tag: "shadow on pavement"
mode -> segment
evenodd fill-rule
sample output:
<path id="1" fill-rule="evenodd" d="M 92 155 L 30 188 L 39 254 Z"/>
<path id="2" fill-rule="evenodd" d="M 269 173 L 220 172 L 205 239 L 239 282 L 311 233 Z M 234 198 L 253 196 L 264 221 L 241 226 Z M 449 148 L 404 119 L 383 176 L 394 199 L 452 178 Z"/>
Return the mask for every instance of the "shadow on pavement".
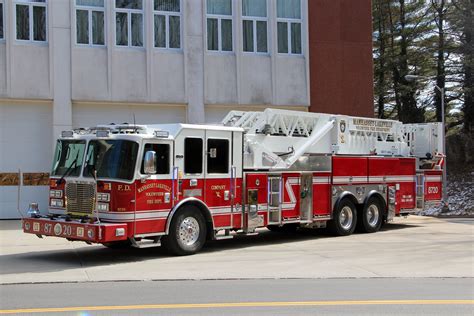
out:
<path id="1" fill-rule="evenodd" d="M 155 259 L 178 258 L 167 254 L 166 250 L 162 247 L 141 249 L 132 248 L 118 249 L 110 249 L 100 245 L 77 247 L 80 242 L 74 242 L 76 247 L 58 250 L 50 250 L 27 252 L 0 256 L 0 275 L 20 273 L 49 272 L 64 271 L 64 270 L 112 265 L 145 261 L 151 259 Z M 201 253 L 211 253 L 230 250 L 281 244 L 290 244 L 294 242 L 299 242 L 317 238 L 323 240 L 327 238 L 339 238 L 333 236 L 324 229 L 313 230 L 311 229 L 301 229 L 295 233 L 272 232 L 265 230 L 260 231 L 258 235 L 250 236 L 237 236 L 233 239 L 207 242 Z M 383 227 L 381 231 L 389 231 L 393 230 L 414 228 L 419 226 L 408 224 L 388 224 Z"/>
<path id="2" fill-rule="evenodd" d="M 401 224 L 389 223 L 391 224 L 386 224 L 381 227 L 380 232 L 398 230 L 402 229 L 406 229 L 413 228 L 421 227 L 423 226 L 412 224 Z"/>

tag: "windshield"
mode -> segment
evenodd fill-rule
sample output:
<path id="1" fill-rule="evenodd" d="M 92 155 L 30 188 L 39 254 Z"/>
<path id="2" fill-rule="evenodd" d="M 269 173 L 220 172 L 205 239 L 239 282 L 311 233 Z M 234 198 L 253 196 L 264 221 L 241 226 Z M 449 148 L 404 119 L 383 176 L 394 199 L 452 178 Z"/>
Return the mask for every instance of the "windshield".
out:
<path id="1" fill-rule="evenodd" d="M 73 140 L 58 140 L 55 151 L 52 169 L 52 176 L 63 176 L 67 173 L 66 175 L 75 177 L 79 176 L 81 171 L 85 149 L 85 141 Z"/>
<path id="2" fill-rule="evenodd" d="M 120 140 L 93 140 L 89 142 L 86 159 L 86 164 L 84 170 L 84 177 L 94 177 L 94 172 L 97 172 L 97 178 L 108 178 L 128 180 L 132 180 L 134 176 L 134 173 L 138 150 L 138 144 L 132 141 Z"/>

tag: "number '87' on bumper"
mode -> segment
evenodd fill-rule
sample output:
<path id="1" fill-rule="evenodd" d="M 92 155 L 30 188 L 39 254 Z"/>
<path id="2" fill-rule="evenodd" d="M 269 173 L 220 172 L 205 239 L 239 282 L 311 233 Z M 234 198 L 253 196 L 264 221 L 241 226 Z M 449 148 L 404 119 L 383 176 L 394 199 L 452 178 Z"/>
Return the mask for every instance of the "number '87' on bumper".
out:
<path id="1" fill-rule="evenodd" d="M 124 240 L 128 237 L 126 224 L 104 223 L 98 224 L 84 223 L 72 221 L 67 221 L 60 219 L 54 220 L 42 218 L 28 218 L 22 220 L 22 227 L 24 232 L 34 234 L 41 236 L 52 236 L 66 238 L 72 240 L 78 240 L 96 243 L 101 243 Z"/>

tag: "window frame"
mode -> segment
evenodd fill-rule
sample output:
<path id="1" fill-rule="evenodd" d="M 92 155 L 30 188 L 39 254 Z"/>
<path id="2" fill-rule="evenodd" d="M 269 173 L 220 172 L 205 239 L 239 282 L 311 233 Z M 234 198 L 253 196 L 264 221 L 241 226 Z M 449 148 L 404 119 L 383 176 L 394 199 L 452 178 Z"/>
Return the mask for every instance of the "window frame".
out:
<path id="1" fill-rule="evenodd" d="M 235 54 L 235 43 L 234 45 L 235 38 L 235 34 L 234 25 L 235 27 L 234 18 L 234 2 L 235 1 L 231 0 L 231 9 L 232 11 L 230 15 L 216 14 L 212 14 L 208 13 L 207 8 L 207 1 L 205 0 L 205 11 L 206 15 L 205 22 L 206 49 L 207 53 L 230 54 Z M 218 44 L 218 50 L 209 50 L 208 25 L 208 19 L 217 19 L 218 33 L 217 32 Z M 222 50 L 222 20 L 231 20 L 232 42 L 231 40 L 232 50 Z"/>
<path id="2" fill-rule="evenodd" d="M 114 25 L 114 46 L 117 48 L 126 48 L 139 49 L 143 50 L 146 49 L 146 32 L 145 34 L 146 26 L 145 28 L 146 23 L 145 8 L 147 0 L 142 0 L 142 9 L 118 8 L 116 6 L 116 2 L 117 1 L 113 0 L 114 4 L 113 6 L 114 8 L 113 17 Z M 143 46 L 137 46 L 131 45 L 132 41 L 132 14 L 142 14 L 142 24 Z M 117 21 L 116 19 L 117 13 L 127 13 L 127 45 L 117 45 Z"/>
<path id="3" fill-rule="evenodd" d="M 201 137 L 197 136 L 185 136 L 183 140 L 183 149 L 184 154 L 183 165 L 183 172 L 185 176 L 199 177 L 205 174 L 205 139 Z M 186 166 L 187 168 L 186 160 L 187 162 L 186 147 L 186 141 L 187 139 L 200 140 L 201 142 L 201 150 L 200 154 L 201 158 L 201 164 L 200 168 L 201 168 L 199 173 L 187 173 Z"/>
<path id="4" fill-rule="evenodd" d="M 37 44 L 41 45 L 48 44 L 49 40 L 49 35 L 48 26 L 49 22 L 48 11 L 48 0 L 45 0 L 45 2 L 34 2 L 30 0 L 14 0 L 13 2 L 14 14 L 13 12 L 14 35 L 15 41 L 22 43 L 26 43 Z M 17 5 L 23 5 L 28 6 L 29 28 L 29 38 L 28 40 L 16 38 L 18 34 L 17 29 Z M 33 8 L 36 7 L 45 7 L 45 41 L 39 41 L 34 39 L 34 29 Z M 5 12 L 5 6 L 4 9 Z"/>
<path id="5" fill-rule="evenodd" d="M 173 147 L 171 142 L 162 142 L 150 140 L 145 140 L 142 146 L 142 150 L 140 151 L 141 155 L 139 170 L 138 170 L 141 175 L 147 175 L 143 172 L 144 166 L 144 159 L 146 151 L 146 146 L 149 145 L 155 146 L 159 146 L 163 145 L 168 147 L 168 172 L 166 173 L 160 173 L 150 174 L 149 176 L 153 179 L 165 178 L 168 179 L 171 174 L 173 170 L 173 160 L 172 162 L 173 156 Z"/>
<path id="6" fill-rule="evenodd" d="M 73 17 L 74 25 L 74 31 L 75 45 L 85 47 L 93 47 L 102 48 L 107 46 L 107 23 L 106 8 L 107 0 L 104 0 L 104 6 L 100 7 L 80 5 L 77 4 L 77 0 L 74 0 L 74 19 Z M 88 23 L 89 29 L 88 33 L 89 39 L 89 44 L 81 43 L 77 42 L 77 10 L 88 11 Z M 93 41 L 92 17 L 92 12 L 94 11 L 102 12 L 104 15 L 104 44 L 94 44 Z"/>
<path id="7" fill-rule="evenodd" d="M 0 42 L 4 42 L 5 40 L 5 22 L 5 2 L 4 0 L 0 0 L 0 4 L 2 4 L 2 22 L 3 24 L 1 25 L 3 32 L 2 37 L 0 37 Z"/>
<path id="8" fill-rule="evenodd" d="M 153 8 L 152 12 L 153 30 L 153 48 L 159 50 L 179 52 L 183 51 L 183 1 L 179 0 L 180 6 L 180 12 L 170 11 L 160 11 L 154 9 L 154 4 L 155 0 L 153 0 L 152 4 Z M 180 39 L 179 48 L 173 48 L 169 47 L 170 42 L 169 39 L 170 34 L 169 29 L 169 20 L 170 16 L 179 17 L 180 21 Z M 160 15 L 165 16 L 165 47 L 160 47 L 156 46 L 155 41 L 156 30 L 155 27 L 155 16 Z"/>
<path id="9" fill-rule="evenodd" d="M 303 5 L 302 0 L 300 0 L 300 18 L 282 18 L 278 17 L 278 12 L 276 12 L 276 29 L 277 43 L 276 47 L 278 55 L 289 56 L 304 56 L 303 35 Z M 287 37 L 288 52 L 286 53 L 279 52 L 278 45 L 279 42 L 278 37 L 278 23 L 286 23 L 288 36 Z M 293 53 L 292 50 L 293 49 L 292 44 L 292 38 L 291 27 L 292 23 L 299 23 L 301 28 L 300 40 L 301 46 L 301 53 Z M 277 10 L 277 6 L 275 6 L 275 10 Z"/>
<path id="10" fill-rule="evenodd" d="M 242 52 L 245 54 L 249 54 L 268 55 L 270 54 L 269 35 L 269 0 L 265 0 L 266 2 L 266 17 L 252 16 L 245 16 L 243 13 L 243 1 L 240 1 L 241 5 L 240 11 L 241 9 L 242 35 Z M 253 45 L 254 51 L 244 51 L 244 33 L 243 29 L 244 21 L 252 21 L 253 25 Z M 259 52 L 257 47 L 258 43 L 257 34 L 257 22 L 266 22 L 266 44 L 267 48 L 266 52 Z"/>
<path id="11" fill-rule="evenodd" d="M 216 176 L 217 175 L 221 176 L 225 175 L 229 175 L 231 171 L 231 162 L 232 152 L 231 139 L 223 137 L 217 137 L 211 136 L 206 138 L 206 150 L 205 158 L 206 176 L 209 175 L 213 176 L 212 175 Z M 226 142 L 227 144 L 226 149 L 227 151 L 226 172 L 222 173 L 223 172 L 211 172 L 209 171 L 210 155 L 209 141 L 219 141 Z"/>

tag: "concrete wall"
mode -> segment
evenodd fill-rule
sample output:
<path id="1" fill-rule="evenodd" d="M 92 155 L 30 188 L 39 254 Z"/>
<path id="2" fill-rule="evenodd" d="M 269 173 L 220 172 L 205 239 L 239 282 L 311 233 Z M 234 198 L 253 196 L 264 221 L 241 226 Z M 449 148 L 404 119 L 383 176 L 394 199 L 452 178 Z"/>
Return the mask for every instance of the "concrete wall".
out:
<path id="1" fill-rule="evenodd" d="M 233 1 L 233 28 L 234 52 L 228 53 L 207 52 L 206 47 L 206 32 L 205 1 L 182 0 L 183 30 L 183 49 L 174 52 L 153 48 L 153 20 L 151 14 L 151 2 L 146 3 L 149 14 L 145 13 L 145 29 L 146 39 L 144 48 L 125 48 L 115 46 L 115 35 L 113 25 L 108 24 L 106 47 L 85 47 L 72 44 L 72 96 L 73 100 L 90 101 L 98 100 L 106 101 L 180 104 L 191 104 L 202 111 L 204 104 L 259 105 L 309 106 L 309 80 L 306 10 L 303 19 L 303 56 L 287 56 L 276 53 L 276 0 L 268 0 L 269 21 L 268 25 L 269 51 L 268 55 L 242 53 L 241 32 L 240 1 Z M 189 119 L 198 122 L 204 120 L 204 116 L 188 115 Z M 106 11 L 108 15 L 113 17 L 113 7 L 109 5 Z M 75 30 L 73 26 L 70 33 L 73 40 Z M 303 8 L 307 7 L 307 0 L 303 0 Z M 192 114 L 194 109 L 188 109 Z"/>
<path id="2" fill-rule="evenodd" d="M 144 124 L 155 124 L 175 122 L 186 122 L 186 106 L 179 107 L 175 105 L 165 106 L 160 106 L 145 104 L 123 103 L 119 104 L 115 103 L 76 102 L 73 104 L 73 119 L 72 124 L 74 127 L 87 126 L 95 126 L 99 124 L 118 123 L 133 123 L 134 118 L 137 123 Z"/>

